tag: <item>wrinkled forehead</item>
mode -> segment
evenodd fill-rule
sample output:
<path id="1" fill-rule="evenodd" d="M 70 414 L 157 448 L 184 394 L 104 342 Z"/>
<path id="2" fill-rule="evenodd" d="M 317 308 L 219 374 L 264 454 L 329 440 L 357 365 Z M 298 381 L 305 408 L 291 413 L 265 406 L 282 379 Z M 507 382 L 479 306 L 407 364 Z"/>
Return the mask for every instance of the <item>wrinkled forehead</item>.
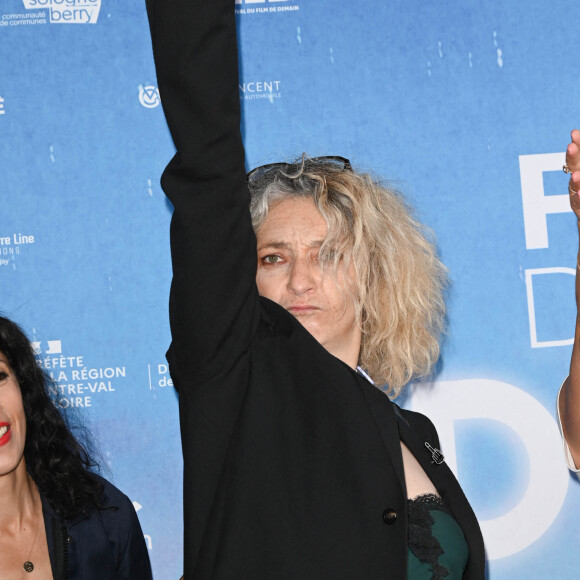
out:
<path id="1" fill-rule="evenodd" d="M 281 241 L 300 240 L 311 245 L 315 243 L 319 245 L 327 238 L 327 223 L 311 198 L 286 198 L 271 205 L 267 215 L 257 233 L 258 240 L 268 239 L 274 241 Z"/>

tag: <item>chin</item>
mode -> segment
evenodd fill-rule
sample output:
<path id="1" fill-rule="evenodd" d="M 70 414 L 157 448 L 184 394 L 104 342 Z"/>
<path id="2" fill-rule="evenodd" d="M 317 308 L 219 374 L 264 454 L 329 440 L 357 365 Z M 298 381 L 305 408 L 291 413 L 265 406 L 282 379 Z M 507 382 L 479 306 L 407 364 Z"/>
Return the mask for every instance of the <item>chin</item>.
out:
<path id="1" fill-rule="evenodd" d="M 315 328 L 310 328 L 306 325 L 303 325 L 308 331 L 323 347 L 327 348 L 326 344 L 328 343 L 328 337 L 325 337 L 323 333 L 319 330 Z"/>
<path id="2" fill-rule="evenodd" d="M 319 337 L 320 334 L 317 325 L 313 325 L 306 319 L 300 317 L 296 317 L 296 318 L 301 324 L 313 337 L 317 339 L 318 342 L 322 342 L 321 341 Z"/>

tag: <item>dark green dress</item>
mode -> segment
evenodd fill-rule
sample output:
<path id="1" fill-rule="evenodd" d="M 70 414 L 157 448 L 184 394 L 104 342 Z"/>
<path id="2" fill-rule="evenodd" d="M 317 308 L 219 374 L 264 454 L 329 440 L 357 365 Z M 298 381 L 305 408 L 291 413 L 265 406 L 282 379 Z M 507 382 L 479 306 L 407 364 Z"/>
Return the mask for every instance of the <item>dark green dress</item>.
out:
<path id="1" fill-rule="evenodd" d="M 450 513 L 441 498 L 432 494 L 425 494 L 408 501 L 408 572 L 407 579 L 412 580 L 461 580 L 468 560 L 468 547 L 462 529 Z"/>

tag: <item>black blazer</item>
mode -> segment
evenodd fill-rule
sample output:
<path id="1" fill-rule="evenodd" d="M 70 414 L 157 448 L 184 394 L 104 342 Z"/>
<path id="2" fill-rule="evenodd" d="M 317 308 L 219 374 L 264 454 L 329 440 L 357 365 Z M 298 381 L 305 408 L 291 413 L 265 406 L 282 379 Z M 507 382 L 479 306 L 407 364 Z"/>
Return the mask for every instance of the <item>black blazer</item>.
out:
<path id="1" fill-rule="evenodd" d="M 400 440 L 404 441 L 423 467 L 465 532 L 470 554 L 465 579 L 484 578 L 484 549 L 478 523 L 453 474 L 445 464 L 434 465 L 424 443 L 439 447 L 436 431 L 427 417 L 399 409 L 364 378 L 330 354 L 283 308 L 259 296 L 255 285 L 256 241 L 250 222 L 240 121 L 234 5 L 232 0 L 158 0 L 148 5 L 160 94 L 177 153 L 164 172 L 161 184 L 175 208 L 171 226 L 171 248 L 174 274 L 170 300 L 172 342 L 168 355 L 172 377 L 179 391 L 184 470 L 185 579 L 235 580 L 366 580 L 405 579 L 407 558 L 406 496 Z"/>
<path id="2" fill-rule="evenodd" d="M 104 486 L 102 501 L 104 509 L 94 509 L 85 516 L 79 516 L 71 520 L 65 520 L 56 513 L 45 498 L 41 495 L 46 535 L 54 580 L 152 580 L 152 576 L 148 552 L 139 521 L 131 501 L 119 490 L 105 479 L 100 478 Z"/>

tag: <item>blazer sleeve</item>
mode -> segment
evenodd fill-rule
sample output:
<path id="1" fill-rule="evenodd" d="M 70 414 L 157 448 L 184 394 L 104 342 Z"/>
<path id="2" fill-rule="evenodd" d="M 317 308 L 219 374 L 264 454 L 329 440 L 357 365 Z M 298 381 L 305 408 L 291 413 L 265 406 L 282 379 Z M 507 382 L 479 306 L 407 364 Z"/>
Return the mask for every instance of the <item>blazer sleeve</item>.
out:
<path id="1" fill-rule="evenodd" d="M 125 504 L 123 507 L 123 511 L 126 515 L 128 529 L 125 546 L 120 558 L 116 573 L 116 580 L 152 580 L 152 575 L 148 552 L 143 533 L 136 513 L 129 499 L 125 497 Z"/>
<path id="2" fill-rule="evenodd" d="M 77 536 L 83 544 L 83 566 L 91 568 L 94 573 L 90 578 L 110 578 L 105 557 L 112 558 L 111 566 L 114 571 L 114 580 L 152 580 L 152 575 L 148 551 L 141 526 L 134 507 L 130 499 L 110 482 L 98 476 L 94 476 L 100 478 L 104 487 L 103 496 L 104 502 L 103 509 L 97 509 L 93 511 L 89 518 L 79 520 Z M 95 566 L 101 565 L 98 574 Z"/>
<path id="3" fill-rule="evenodd" d="M 230 369 L 247 350 L 257 329 L 259 314 L 259 299 L 255 283 L 256 263 L 256 244 L 249 213 L 249 195 L 245 175 L 244 154 L 240 130 L 240 111 L 235 14 L 233 0 L 149 0 L 147 4 L 161 102 L 177 152 L 163 173 L 161 184 L 174 209 L 171 225 L 171 249 L 173 276 L 170 298 L 170 320 L 172 340 L 168 355 L 172 376 L 180 393 Z"/>

